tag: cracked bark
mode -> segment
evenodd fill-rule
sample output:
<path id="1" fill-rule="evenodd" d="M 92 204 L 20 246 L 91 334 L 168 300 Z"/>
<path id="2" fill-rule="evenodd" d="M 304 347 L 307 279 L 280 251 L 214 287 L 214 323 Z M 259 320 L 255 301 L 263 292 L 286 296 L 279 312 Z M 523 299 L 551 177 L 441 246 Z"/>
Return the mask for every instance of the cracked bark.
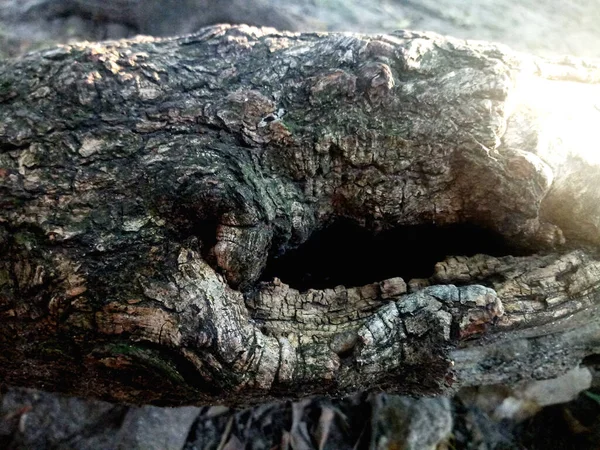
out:
<path id="1" fill-rule="evenodd" d="M 297 34 L 245 27 L 215 26 L 191 36 L 64 46 L 1 62 L 0 73 L 0 374 L 6 383 L 136 403 L 175 404 L 216 403 L 239 404 L 324 393 L 339 395 L 376 388 L 411 394 L 451 393 L 463 386 L 559 376 L 599 349 L 597 286 L 600 277 L 598 171 L 593 124 L 598 120 L 599 68 L 583 61 L 535 59 L 491 44 L 466 42 L 412 31 L 376 36 L 341 34 Z M 424 227 L 434 233 L 456 227 L 489 232 L 501 242 L 504 255 L 478 254 L 457 247 L 422 277 L 404 280 L 401 273 L 358 286 L 350 279 L 343 285 L 299 290 L 278 278 L 264 279 L 264 273 L 276 273 L 280 259 L 342 219 L 375 236 L 409 227 Z M 399 248 L 388 264 L 393 273 L 394 262 L 415 257 Z M 412 248 L 430 252 L 428 234 Z"/>

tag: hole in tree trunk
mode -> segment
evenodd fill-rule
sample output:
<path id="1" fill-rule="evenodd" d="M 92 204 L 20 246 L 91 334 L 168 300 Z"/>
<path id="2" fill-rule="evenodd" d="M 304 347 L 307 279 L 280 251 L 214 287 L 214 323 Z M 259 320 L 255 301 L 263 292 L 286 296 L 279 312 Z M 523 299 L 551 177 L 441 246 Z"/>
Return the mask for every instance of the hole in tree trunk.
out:
<path id="1" fill-rule="evenodd" d="M 496 233 L 474 225 L 467 224 L 447 226 L 424 225 L 402 226 L 386 231 L 374 233 L 352 222 L 341 221 L 314 233 L 309 240 L 297 248 L 289 251 L 280 256 L 271 258 L 262 276 L 262 281 L 270 281 L 275 277 L 294 288 L 299 290 L 331 288 L 340 285 L 347 287 L 359 286 L 399 276 L 407 281 L 413 278 L 427 278 L 432 276 L 435 264 L 448 256 L 455 255 L 471 256 L 480 253 L 496 256 L 504 256 L 512 254 L 523 253 L 507 243 L 503 237 Z"/>

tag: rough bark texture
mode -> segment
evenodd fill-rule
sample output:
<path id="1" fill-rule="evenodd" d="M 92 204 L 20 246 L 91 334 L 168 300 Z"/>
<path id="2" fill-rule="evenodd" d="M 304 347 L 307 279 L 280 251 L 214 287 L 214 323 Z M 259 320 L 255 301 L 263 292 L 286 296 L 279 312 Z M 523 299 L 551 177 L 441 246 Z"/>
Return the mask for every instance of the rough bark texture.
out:
<path id="1" fill-rule="evenodd" d="M 557 376 L 599 350 L 597 294 L 600 268 L 595 249 L 600 241 L 597 162 L 593 124 L 598 120 L 599 69 L 585 62 L 536 60 L 490 44 L 470 43 L 410 31 L 376 36 L 278 33 L 268 29 L 216 26 L 187 37 L 66 46 L 3 62 L 0 68 L 0 249 L 0 374 L 5 382 L 135 403 L 246 403 L 320 393 L 340 394 L 377 387 L 412 394 L 451 392 L 461 386 Z M 385 265 L 386 271 L 405 270 L 415 248 L 427 254 L 430 242 L 455 243 L 420 276 L 374 274 L 370 283 L 308 287 L 299 282 L 260 277 L 277 273 L 280 260 L 331 226 L 340 226 L 348 246 L 359 245 L 353 226 L 381 240 L 394 256 Z M 480 235 L 497 245 L 481 249 L 460 246 Z"/>

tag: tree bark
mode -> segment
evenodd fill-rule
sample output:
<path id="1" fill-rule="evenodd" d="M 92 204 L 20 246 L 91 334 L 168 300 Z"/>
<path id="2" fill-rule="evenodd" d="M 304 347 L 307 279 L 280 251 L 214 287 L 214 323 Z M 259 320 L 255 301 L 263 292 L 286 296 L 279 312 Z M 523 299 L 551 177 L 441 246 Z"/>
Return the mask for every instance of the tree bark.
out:
<path id="1" fill-rule="evenodd" d="M 466 42 L 408 31 L 376 36 L 281 33 L 248 27 L 215 26 L 186 37 L 65 46 L 2 62 L 0 75 L 0 375 L 6 383 L 125 402 L 165 404 L 242 404 L 322 393 L 340 394 L 376 388 L 411 394 L 450 393 L 462 386 L 554 377 L 577 365 L 599 347 L 598 298 L 600 225 L 599 178 L 594 135 L 598 116 L 599 68 L 581 61 L 548 61 L 525 56 L 491 44 Z"/>

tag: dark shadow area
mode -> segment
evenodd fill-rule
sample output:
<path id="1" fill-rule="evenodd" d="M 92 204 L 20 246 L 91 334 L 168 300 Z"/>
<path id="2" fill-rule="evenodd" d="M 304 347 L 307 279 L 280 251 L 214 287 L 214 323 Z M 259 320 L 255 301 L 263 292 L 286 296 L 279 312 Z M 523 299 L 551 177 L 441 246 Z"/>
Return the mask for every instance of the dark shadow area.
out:
<path id="1" fill-rule="evenodd" d="M 567 450 L 598 450 L 600 441 L 600 399 L 600 389 L 593 388 L 580 394 L 578 398 L 568 403 L 553 405 L 544 408 L 536 415 L 524 423 L 521 441 L 524 449 L 532 450 L 544 450 L 548 449 Z"/>
<path id="2" fill-rule="evenodd" d="M 407 281 L 413 278 L 429 278 L 433 273 L 435 264 L 452 255 L 460 255 L 471 256 L 480 253 L 496 256 L 523 254 L 512 247 L 498 234 L 474 225 L 455 225 L 442 227 L 433 225 L 403 226 L 376 234 L 352 222 L 345 221 L 335 223 L 324 229 L 314 233 L 308 241 L 299 247 L 269 261 L 262 277 L 262 281 L 269 281 L 276 277 L 292 287 L 299 290 L 331 288 L 340 285 L 347 287 L 359 286 L 399 276 Z"/>

